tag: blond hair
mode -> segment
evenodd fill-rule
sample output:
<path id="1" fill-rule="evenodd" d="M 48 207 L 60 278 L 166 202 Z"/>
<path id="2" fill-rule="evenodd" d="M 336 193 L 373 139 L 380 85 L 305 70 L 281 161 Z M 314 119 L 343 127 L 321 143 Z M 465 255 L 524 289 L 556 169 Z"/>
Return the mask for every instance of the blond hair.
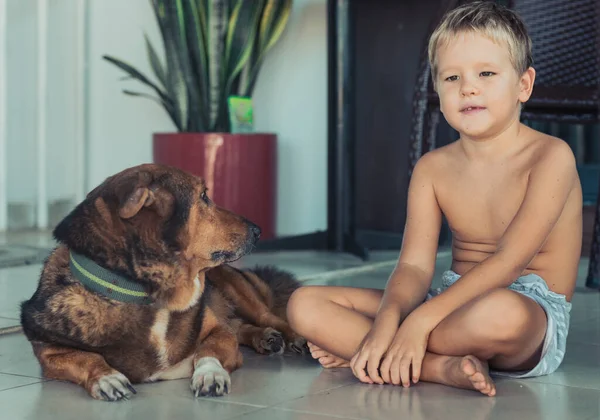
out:
<path id="1" fill-rule="evenodd" d="M 435 86 L 438 71 L 436 57 L 437 50 L 446 44 L 459 33 L 474 32 L 485 36 L 499 44 L 503 43 L 507 46 L 511 62 L 517 72 L 520 76 L 533 64 L 531 40 L 528 34 L 524 23 L 516 13 L 491 1 L 476 1 L 458 7 L 448 12 L 431 36 L 428 48 L 429 63 L 433 80 Z"/>

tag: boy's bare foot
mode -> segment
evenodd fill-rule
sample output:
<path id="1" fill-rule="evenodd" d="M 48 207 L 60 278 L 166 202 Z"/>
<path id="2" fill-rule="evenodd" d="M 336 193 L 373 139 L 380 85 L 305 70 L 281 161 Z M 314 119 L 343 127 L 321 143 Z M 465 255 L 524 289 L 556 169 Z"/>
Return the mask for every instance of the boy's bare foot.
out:
<path id="1" fill-rule="evenodd" d="M 308 346 L 312 356 L 314 359 L 318 359 L 319 363 L 325 368 L 348 367 L 350 366 L 348 361 L 333 355 L 323 350 L 314 344 L 309 342 L 308 341 Z"/>
<path id="2" fill-rule="evenodd" d="M 443 379 L 442 383 L 461 388 L 477 390 L 485 395 L 494 396 L 496 392 L 495 386 L 488 372 L 488 365 L 477 358 L 469 355 L 464 357 L 449 357 L 444 364 L 445 368 L 440 372 Z"/>

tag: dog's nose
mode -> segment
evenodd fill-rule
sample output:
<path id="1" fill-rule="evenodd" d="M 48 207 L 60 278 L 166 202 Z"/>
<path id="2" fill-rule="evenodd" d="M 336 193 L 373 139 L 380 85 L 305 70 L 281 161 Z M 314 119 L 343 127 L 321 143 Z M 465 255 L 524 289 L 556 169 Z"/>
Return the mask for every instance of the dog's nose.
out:
<path id="1" fill-rule="evenodd" d="M 249 222 L 249 233 L 251 238 L 256 241 L 257 240 L 259 239 L 261 232 L 261 231 L 260 227 L 251 222 Z"/>

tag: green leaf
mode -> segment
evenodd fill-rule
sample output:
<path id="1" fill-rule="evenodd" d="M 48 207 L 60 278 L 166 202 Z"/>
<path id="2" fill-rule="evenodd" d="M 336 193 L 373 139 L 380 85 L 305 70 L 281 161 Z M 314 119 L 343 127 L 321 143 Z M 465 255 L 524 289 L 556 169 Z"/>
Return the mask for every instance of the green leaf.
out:
<path id="1" fill-rule="evenodd" d="M 244 66 L 251 55 L 254 45 L 255 35 L 257 30 L 257 26 L 264 3 L 264 0 L 256 0 L 249 2 L 242 0 L 238 0 L 229 21 L 226 46 L 226 62 L 228 74 L 227 86 L 229 86 Z"/>
<path id="2" fill-rule="evenodd" d="M 206 27 L 201 23 L 205 21 L 206 10 L 202 10 L 205 6 L 203 1 L 191 0 L 187 0 L 186 5 L 187 29 L 187 33 L 188 47 L 190 55 L 190 71 L 192 72 L 194 80 L 198 88 L 198 106 L 197 117 L 199 120 L 198 127 L 209 127 L 209 118 L 207 105 L 209 101 L 208 84 L 208 65 L 206 31 Z"/>
<path id="3" fill-rule="evenodd" d="M 275 44 L 281 36 L 288 22 L 292 7 L 292 0 L 268 0 L 272 5 L 276 3 L 277 7 L 273 7 L 272 9 L 273 16 L 265 14 L 261 23 L 261 33 L 260 40 L 262 53 L 263 57 Z"/>
<path id="4" fill-rule="evenodd" d="M 185 60 L 187 56 L 187 50 L 182 44 L 180 37 L 180 33 L 177 6 L 172 0 L 153 0 L 163 3 L 161 10 L 165 12 L 159 15 L 164 31 L 163 35 L 164 39 L 168 68 L 167 80 L 168 90 L 174 101 L 177 114 L 184 131 L 188 131 L 189 119 L 189 94 L 185 79 L 186 75 L 189 77 L 189 71 L 186 72 L 185 63 L 181 60 Z"/>
<path id="5" fill-rule="evenodd" d="M 120 60 L 110 56 L 104 55 L 103 58 L 127 73 L 132 77 L 136 79 L 150 87 L 155 91 L 162 100 L 168 100 L 168 96 L 155 84 L 148 79 L 147 77 L 132 66 Z"/>
<path id="6" fill-rule="evenodd" d="M 141 97 L 149 99 L 154 101 L 161 105 L 166 111 L 169 115 L 179 131 L 181 131 L 181 127 L 177 125 L 173 107 L 171 103 L 168 103 L 154 96 L 144 93 L 127 90 L 123 90 L 123 93 L 130 96 Z"/>
<path id="7" fill-rule="evenodd" d="M 224 76 L 224 55 L 225 37 L 227 29 L 228 11 L 228 4 L 227 0 L 212 0 L 208 2 L 207 17 L 208 41 L 209 75 L 209 109 L 210 111 L 209 126 L 212 131 L 217 130 L 218 118 L 221 110 L 224 106 L 223 96 Z"/>
<path id="8" fill-rule="evenodd" d="M 292 0 L 268 0 L 261 20 L 259 34 L 259 50 L 255 60 L 250 71 L 250 75 L 246 86 L 244 86 L 240 94 L 244 96 L 249 96 L 252 94 L 257 77 L 263 61 L 268 51 L 274 46 L 281 36 L 288 22 L 292 6 Z"/>
<path id="9" fill-rule="evenodd" d="M 267 53 L 279 39 L 287 23 L 291 8 L 291 0 L 148 0 L 152 7 L 162 39 L 164 55 L 160 55 L 149 40 L 148 35 L 144 34 L 148 58 L 153 73 L 159 83 L 155 83 L 136 69 L 121 60 L 108 56 L 103 57 L 125 72 L 129 78 L 134 78 L 154 90 L 158 97 L 138 92 L 124 91 L 128 95 L 148 98 L 160 102 L 180 131 L 229 131 L 227 99 L 232 94 L 251 96 L 258 72 Z"/>
<path id="10" fill-rule="evenodd" d="M 148 37 L 147 34 L 144 34 L 147 49 L 148 57 L 150 63 L 153 71 L 155 75 L 161 83 L 163 87 L 166 87 L 166 77 L 165 70 L 159 58 Z"/>

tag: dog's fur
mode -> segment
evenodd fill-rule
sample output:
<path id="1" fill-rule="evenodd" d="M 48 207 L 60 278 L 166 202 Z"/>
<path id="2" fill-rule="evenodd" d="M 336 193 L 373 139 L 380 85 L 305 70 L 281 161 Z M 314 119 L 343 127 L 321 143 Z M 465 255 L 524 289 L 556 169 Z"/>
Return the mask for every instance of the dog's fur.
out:
<path id="1" fill-rule="evenodd" d="M 129 397 L 135 391 L 131 383 L 190 377 L 192 391 L 197 395 L 223 395 L 230 390 L 230 373 L 242 365 L 239 344 L 250 346 L 260 353 L 277 353 L 287 349 L 303 353 L 306 341 L 293 332 L 286 321 L 285 310 L 288 298 L 299 285 L 290 274 L 267 267 L 241 271 L 226 264 L 249 252 L 258 239 L 261 230 L 249 221 L 216 205 L 208 199 L 203 180 L 171 167 L 147 164 L 125 170 L 109 178 L 90 193 L 53 231 L 59 245 L 45 261 L 36 293 L 21 305 L 21 324 L 46 377 L 73 382 L 82 386 L 96 399 L 115 400 Z M 69 267 L 70 250 L 85 256 L 101 266 L 141 283 L 152 299 L 151 305 L 129 304 L 110 299 L 86 289 L 72 274 Z"/>

